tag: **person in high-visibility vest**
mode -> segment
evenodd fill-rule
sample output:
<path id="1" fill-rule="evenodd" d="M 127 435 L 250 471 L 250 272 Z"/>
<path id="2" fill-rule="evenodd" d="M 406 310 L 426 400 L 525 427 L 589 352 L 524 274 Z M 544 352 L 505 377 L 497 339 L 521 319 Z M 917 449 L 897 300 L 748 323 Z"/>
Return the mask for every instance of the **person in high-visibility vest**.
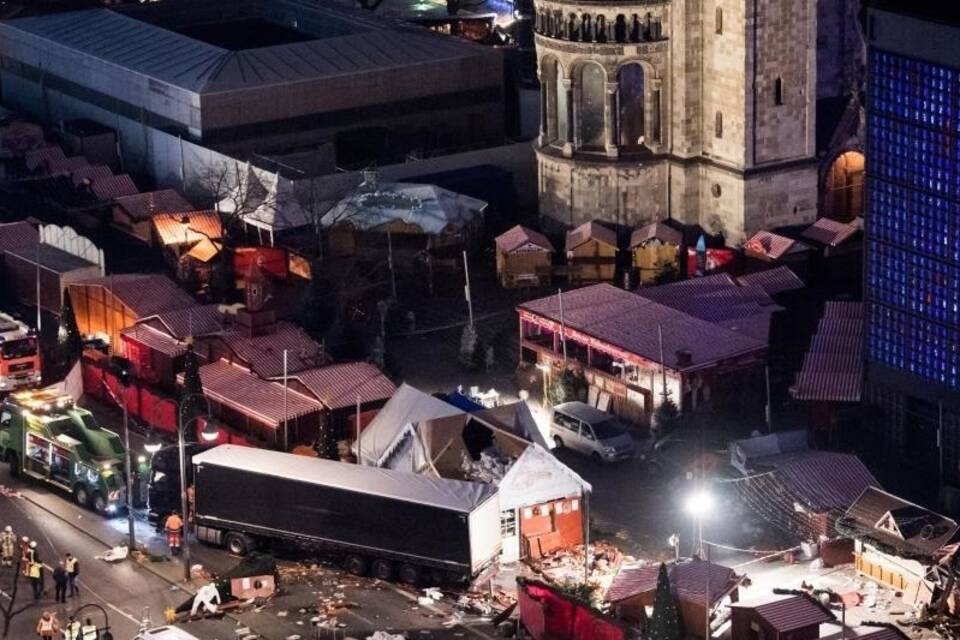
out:
<path id="1" fill-rule="evenodd" d="M 72 620 L 63 628 L 63 640 L 81 640 L 81 632 L 82 626 L 79 620 Z"/>
<path id="2" fill-rule="evenodd" d="M 76 585 L 76 582 L 79 575 L 79 562 L 72 554 L 67 553 L 64 561 L 69 583 L 69 595 L 72 597 L 78 594 L 79 590 Z"/>
<path id="3" fill-rule="evenodd" d="M 8 567 L 13 566 L 14 557 L 17 547 L 17 536 L 13 531 L 11 526 L 7 525 L 0 535 L 0 561 L 2 565 Z"/>
<path id="4" fill-rule="evenodd" d="M 168 545 L 172 555 L 179 555 L 182 542 L 183 526 L 183 521 L 178 513 L 174 510 L 167 518 L 165 522 L 165 529 L 167 536 Z"/>
<path id="5" fill-rule="evenodd" d="M 35 600 L 39 600 L 43 592 L 43 566 L 37 551 L 37 545 L 36 541 L 31 541 L 29 546 L 28 559 L 29 564 L 28 571 L 28 575 L 32 588 Z"/>
<path id="6" fill-rule="evenodd" d="M 22 576 L 29 577 L 30 551 L 30 541 L 27 536 L 23 536 L 20 541 L 20 571 Z"/>
<path id="7" fill-rule="evenodd" d="M 59 628 L 55 614 L 45 610 L 38 622 L 36 629 L 38 637 L 42 639 L 48 640 L 55 637 L 59 633 Z"/>
<path id="8" fill-rule="evenodd" d="M 99 630 L 92 622 L 90 618 L 87 618 L 81 630 L 81 640 L 98 640 L 99 636 Z"/>

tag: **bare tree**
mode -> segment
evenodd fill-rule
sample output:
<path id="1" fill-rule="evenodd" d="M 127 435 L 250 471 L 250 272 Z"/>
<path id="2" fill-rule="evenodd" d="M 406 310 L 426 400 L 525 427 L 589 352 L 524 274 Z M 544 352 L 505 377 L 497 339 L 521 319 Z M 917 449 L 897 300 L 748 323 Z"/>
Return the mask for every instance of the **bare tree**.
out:
<path id="1" fill-rule="evenodd" d="M 0 574 L 5 578 L 10 578 L 9 588 L 0 590 L 0 595 L 4 596 L 0 602 L 0 613 L 3 619 L 3 625 L 2 638 L 8 638 L 11 625 L 14 618 L 21 613 L 30 608 L 33 604 L 32 600 L 18 607 L 16 605 L 19 583 L 20 573 L 20 567 L 18 562 L 11 567 L 4 568 Z"/>
<path id="2" fill-rule="evenodd" d="M 249 163 L 227 158 L 207 163 L 197 177 L 194 185 L 214 202 L 214 208 L 220 220 L 225 244 L 229 246 L 233 238 L 242 232 L 245 218 L 258 211 L 273 212 L 276 206 L 276 193 L 275 184 L 263 184 L 273 178 L 274 183 L 278 178 L 260 170 L 255 170 Z"/>

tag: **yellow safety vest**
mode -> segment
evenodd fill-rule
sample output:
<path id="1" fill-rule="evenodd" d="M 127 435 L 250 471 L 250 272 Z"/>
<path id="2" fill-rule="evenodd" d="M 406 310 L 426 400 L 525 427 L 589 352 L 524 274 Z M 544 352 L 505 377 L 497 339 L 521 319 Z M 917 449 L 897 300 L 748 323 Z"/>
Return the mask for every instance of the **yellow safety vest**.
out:
<path id="1" fill-rule="evenodd" d="M 74 573 L 77 563 L 77 559 L 73 558 L 65 561 L 65 569 L 69 575 Z"/>
<path id="2" fill-rule="evenodd" d="M 29 578 L 40 578 L 41 576 L 42 564 L 34 562 L 30 564 L 29 573 Z"/>
<path id="3" fill-rule="evenodd" d="M 84 625 L 81 630 L 82 636 L 82 640 L 97 640 L 99 635 L 97 627 L 93 625 Z"/>
<path id="4" fill-rule="evenodd" d="M 81 640 L 80 634 L 81 632 L 81 624 L 77 620 L 72 623 L 67 625 L 63 632 L 64 640 Z"/>

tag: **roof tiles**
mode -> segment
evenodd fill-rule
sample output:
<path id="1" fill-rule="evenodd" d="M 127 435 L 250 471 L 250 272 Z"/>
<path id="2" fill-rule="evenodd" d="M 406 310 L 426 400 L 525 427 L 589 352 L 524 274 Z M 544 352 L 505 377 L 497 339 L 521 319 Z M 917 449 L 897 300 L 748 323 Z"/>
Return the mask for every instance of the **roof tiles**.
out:
<path id="1" fill-rule="evenodd" d="M 863 303 L 831 302 L 826 303 L 824 314 L 819 323 L 794 384 L 789 390 L 794 399 L 827 402 L 859 402 L 862 394 L 864 372 L 863 368 L 864 332 Z"/>
<path id="2" fill-rule="evenodd" d="M 337 409 L 354 406 L 358 400 L 362 404 L 388 400 L 396 392 L 396 386 L 374 365 L 362 362 L 351 362 L 330 365 L 298 372 L 295 376 L 304 386 L 326 406 L 331 409 Z"/>
<path id="3" fill-rule="evenodd" d="M 222 236 L 222 227 L 219 215 L 212 211 L 193 211 L 191 212 L 169 213 L 159 213 L 153 216 L 152 221 L 162 244 L 167 246 L 171 245 L 192 244 L 205 240 L 219 240 Z M 184 216 L 188 222 L 188 231 L 184 231 L 183 224 Z"/>
<path id="4" fill-rule="evenodd" d="M 285 393 L 283 385 L 273 382 L 263 380 L 243 367 L 223 360 L 200 366 L 200 375 L 204 393 L 212 400 L 221 403 L 272 427 L 277 428 L 286 419 L 292 419 L 322 410 L 322 405 L 313 399 L 288 387 Z M 182 372 L 177 378 L 182 381 Z"/>
<path id="5" fill-rule="evenodd" d="M 769 259 L 774 260 L 782 258 L 786 255 L 809 249 L 809 247 L 790 238 L 767 231 L 759 231 L 744 243 L 743 247 L 745 251 L 763 256 Z"/>
<path id="6" fill-rule="evenodd" d="M 812 225 L 803 231 L 801 235 L 804 238 L 831 247 L 835 247 L 845 242 L 861 230 L 860 222 L 856 221 L 848 223 L 843 223 L 827 218 L 820 218 Z"/>
<path id="7" fill-rule="evenodd" d="M 778 633 L 784 633 L 807 627 L 816 626 L 825 623 L 835 621 L 835 617 L 829 610 L 809 596 L 804 594 L 780 598 L 760 604 L 740 603 L 731 604 L 731 608 L 751 609 L 762 618 Z"/>
<path id="8" fill-rule="evenodd" d="M 759 353 L 766 347 L 766 343 L 750 336 L 733 331 L 633 293 L 602 283 L 563 293 L 564 322 L 567 329 L 576 331 L 653 362 L 660 362 L 661 347 L 658 335 L 658 326 L 662 328 L 664 364 L 676 370 L 695 369 L 721 360 L 751 353 Z M 519 309 L 556 323 L 560 322 L 560 307 L 557 295 L 554 295 L 522 303 Z M 680 352 L 689 352 L 691 364 L 680 364 Z"/>
<path id="9" fill-rule="evenodd" d="M 119 274 L 76 282 L 71 284 L 103 287 L 141 319 L 165 311 L 195 306 L 193 298 L 166 276 L 155 274 Z"/>
<path id="10" fill-rule="evenodd" d="M 255 373 L 264 378 L 275 378 L 283 375 L 283 352 L 287 350 L 287 373 L 291 374 L 322 365 L 328 359 L 322 348 L 297 325 L 281 321 L 276 324 L 272 332 L 264 335 L 249 337 L 235 330 L 226 331 L 223 335 L 223 339 L 236 356 L 246 364 Z"/>
<path id="11" fill-rule="evenodd" d="M 679 600 L 700 603 L 704 602 L 709 574 L 710 594 L 712 603 L 716 603 L 737 583 L 738 578 L 733 569 L 719 564 L 700 560 L 691 560 L 666 564 L 672 591 Z M 656 591 L 659 572 L 659 565 L 655 563 L 633 563 L 622 566 L 604 597 L 607 602 L 617 602 L 639 595 Z"/>
<path id="12" fill-rule="evenodd" d="M 157 214 L 172 213 L 180 213 L 193 212 L 194 206 L 176 191 L 172 189 L 161 190 L 142 193 L 135 192 L 116 197 L 115 202 L 120 207 L 135 221 L 142 221 L 149 220 Z M 94 182 L 94 192 L 96 193 L 98 183 Z"/>
<path id="13" fill-rule="evenodd" d="M 617 248 L 618 245 L 616 233 L 610 229 L 595 221 L 589 221 L 567 232 L 565 246 L 565 251 L 570 251 L 592 240 Z"/>
<path id="14" fill-rule="evenodd" d="M 106 201 L 133 195 L 139 193 L 138 189 L 129 175 L 125 174 L 107 176 L 94 181 L 91 188 L 94 195 L 101 200 Z"/>
<path id="15" fill-rule="evenodd" d="M 499 236 L 495 239 L 496 245 L 501 251 L 508 253 L 515 251 L 520 248 L 529 245 L 551 252 L 555 250 L 549 239 L 541 233 L 520 225 L 516 225 Z"/>

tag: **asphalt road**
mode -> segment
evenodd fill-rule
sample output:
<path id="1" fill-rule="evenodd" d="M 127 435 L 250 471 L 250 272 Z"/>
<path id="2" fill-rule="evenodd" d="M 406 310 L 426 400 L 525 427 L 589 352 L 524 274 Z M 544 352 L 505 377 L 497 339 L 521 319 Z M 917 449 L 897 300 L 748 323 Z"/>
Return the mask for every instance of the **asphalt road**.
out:
<path id="1" fill-rule="evenodd" d="M 116 640 L 132 640 L 145 616 L 155 625 L 163 624 L 164 609 L 183 603 L 190 595 L 171 583 L 182 577 L 178 566 L 166 562 L 141 565 L 132 561 L 110 564 L 94 558 L 111 546 L 125 542 L 127 534 L 127 518 L 119 517 L 107 520 L 70 502 L 68 498 L 34 482 L 10 478 L 6 465 L 0 465 L 0 484 L 19 490 L 21 497 L 0 496 L 0 527 L 11 524 L 18 536 L 26 535 L 38 541 L 41 558 L 50 568 L 68 551 L 81 560 L 80 595 L 63 605 L 54 604 L 52 579 L 48 568 L 46 579 L 47 592 L 41 600 L 14 619 L 9 638 L 33 638 L 36 622 L 43 610 L 53 610 L 62 621 L 80 605 L 91 603 L 105 607 Z M 377 629 L 406 634 L 410 640 L 453 640 L 457 639 L 492 640 L 494 633 L 489 621 L 472 617 L 457 618 L 453 606 L 455 594 L 427 607 L 416 602 L 420 594 L 406 587 L 352 576 L 311 559 L 298 563 L 299 557 L 281 560 L 282 593 L 265 607 L 226 618 L 187 622 L 184 627 L 203 640 L 238 639 L 237 628 L 245 626 L 265 640 L 281 640 L 298 635 L 307 639 L 365 638 Z M 352 609 L 341 610 L 337 620 L 344 626 L 314 635 L 310 624 L 319 604 L 330 597 L 355 603 Z M 194 543 L 191 561 L 217 574 L 238 562 L 222 550 Z M 136 531 L 139 547 L 147 547 L 154 555 L 162 552 L 165 540 L 144 522 L 138 521 Z M 16 603 L 29 603 L 29 585 L 21 581 Z M 0 588 L 8 592 L 9 577 L 0 577 Z M 90 612 L 95 621 L 100 613 Z"/>

